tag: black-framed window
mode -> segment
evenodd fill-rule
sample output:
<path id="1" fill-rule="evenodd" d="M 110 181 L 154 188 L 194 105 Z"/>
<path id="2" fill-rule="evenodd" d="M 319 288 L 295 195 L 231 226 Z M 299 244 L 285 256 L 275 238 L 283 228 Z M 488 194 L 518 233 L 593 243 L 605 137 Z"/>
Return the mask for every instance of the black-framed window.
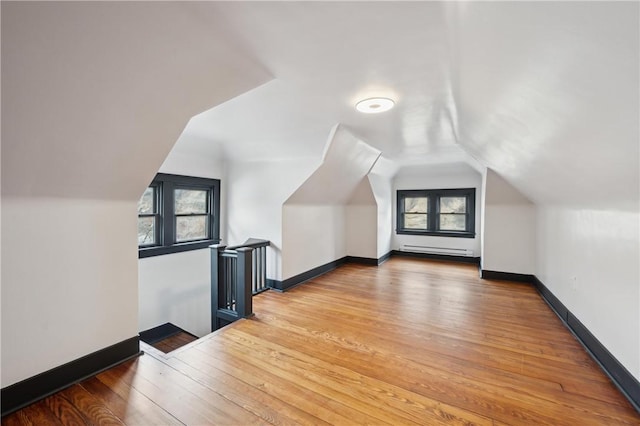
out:
<path id="1" fill-rule="evenodd" d="M 159 193 L 157 185 L 150 185 L 144 192 L 138 203 L 138 243 L 139 247 L 150 247 L 159 244 L 159 226 L 160 222 L 159 205 Z"/>
<path id="2" fill-rule="evenodd" d="M 138 241 L 140 258 L 198 249 L 205 248 L 212 244 L 219 243 L 220 217 L 220 180 L 167 174 L 157 174 L 153 181 L 144 192 L 138 203 Z"/>
<path id="3" fill-rule="evenodd" d="M 396 234 L 405 234 L 441 236 L 475 238 L 475 188 L 465 188 L 461 189 L 413 190 L 397 190 L 397 223 Z"/>

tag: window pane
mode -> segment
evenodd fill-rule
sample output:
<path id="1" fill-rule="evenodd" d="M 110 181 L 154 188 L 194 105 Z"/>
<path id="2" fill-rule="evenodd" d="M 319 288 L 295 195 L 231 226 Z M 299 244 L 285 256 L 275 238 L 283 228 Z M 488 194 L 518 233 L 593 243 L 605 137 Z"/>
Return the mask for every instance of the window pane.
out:
<path id="1" fill-rule="evenodd" d="M 156 234 L 155 229 L 155 217 L 138 217 L 138 243 L 140 246 L 147 245 L 152 245 L 156 244 L 155 238 Z"/>
<path id="2" fill-rule="evenodd" d="M 148 187 L 144 192 L 138 203 L 138 214 L 152 214 L 156 213 L 155 208 L 156 208 L 155 197 L 155 191 L 153 187 Z"/>
<path id="3" fill-rule="evenodd" d="M 466 213 L 466 197 L 440 197 L 440 213 Z"/>
<path id="4" fill-rule="evenodd" d="M 181 217 L 176 217 L 176 242 L 182 242 L 208 238 L 207 225 L 207 216 L 185 216 Z"/>
<path id="5" fill-rule="evenodd" d="M 174 193 L 175 201 L 175 213 L 180 214 L 207 213 L 207 190 L 176 189 Z"/>
<path id="6" fill-rule="evenodd" d="M 418 229 L 427 230 L 427 214 L 404 214 L 404 229 Z"/>
<path id="7" fill-rule="evenodd" d="M 466 231 L 466 215 L 462 214 L 440 214 L 440 230 L 457 231 Z"/>
<path id="8" fill-rule="evenodd" d="M 404 212 L 409 213 L 427 213 L 428 205 L 428 198 L 424 197 L 406 197 L 404 200 Z"/>

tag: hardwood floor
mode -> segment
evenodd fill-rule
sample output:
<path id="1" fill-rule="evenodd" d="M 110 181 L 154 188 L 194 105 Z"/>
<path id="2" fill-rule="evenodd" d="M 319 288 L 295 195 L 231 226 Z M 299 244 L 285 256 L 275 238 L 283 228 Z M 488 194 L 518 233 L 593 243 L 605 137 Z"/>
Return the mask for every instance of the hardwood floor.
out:
<path id="1" fill-rule="evenodd" d="M 184 332 L 180 332 L 159 341 L 151 344 L 155 348 L 164 353 L 168 353 L 197 340 L 197 337 Z"/>
<path id="2" fill-rule="evenodd" d="M 145 345 L 145 355 L 107 371 L 3 419 L 2 424 L 194 424 L 330 424 L 347 425 L 358 424 L 601 425 L 640 424 L 639 416 L 529 284 L 479 280 L 477 266 L 395 257 L 378 267 L 349 264 L 285 293 L 267 292 L 254 297 L 255 318 L 239 322 L 167 354 Z"/>

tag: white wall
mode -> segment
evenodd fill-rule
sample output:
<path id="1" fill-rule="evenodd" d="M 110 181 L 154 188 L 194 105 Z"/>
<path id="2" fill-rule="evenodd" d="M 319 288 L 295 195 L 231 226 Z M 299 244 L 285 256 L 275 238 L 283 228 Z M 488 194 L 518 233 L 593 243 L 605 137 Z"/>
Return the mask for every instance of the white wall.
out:
<path id="1" fill-rule="evenodd" d="M 639 75 L 640 51 L 638 2 L 532 2 L 524 3 L 472 2 L 464 3 L 450 2 L 453 30 L 450 38 L 456 54 L 451 58 L 455 77 L 452 85 L 458 116 L 459 143 L 484 165 L 496 171 L 537 205 L 535 274 L 636 377 L 640 377 L 640 326 L 638 204 L 640 189 Z M 488 218 L 485 238 L 496 236 L 489 229 L 493 221 Z M 507 253 L 501 253 L 505 263 L 494 264 L 497 269 L 507 266 Z"/>
<path id="2" fill-rule="evenodd" d="M 318 166 L 319 159 L 306 159 L 253 162 L 240 162 L 228 164 L 227 181 L 226 188 L 230 188 L 227 195 L 227 239 L 224 244 L 231 245 L 242 243 L 248 238 L 259 238 L 269 240 L 271 245 L 267 253 L 267 275 L 269 279 L 282 280 L 283 214 L 283 204 L 305 179 L 309 177 Z"/>
<path id="3" fill-rule="evenodd" d="M 346 256 L 347 252 L 345 232 L 345 207 L 341 205 L 292 205 L 286 204 L 283 208 L 282 220 L 285 225 L 282 230 L 282 278 L 286 279 Z"/>
<path id="4" fill-rule="evenodd" d="M 376 205 L 362 205 L 350 204 L 345 207 L 345 225 L 346 255 L 374 259 L 378 259 L 377 241 L 378 243 L 378 213 Z"/>
<path id="5" fill-rule="evenodd" d="M 143 331 L 169 322 L 197 336 L 201 337 L 211 332 L 210 253 L 209 249 L 198 250 L 139 259 L 138 279 L 139 296 L 139 330 Z"/>
<path id="6" fill-rule="evenodd" d="M 376 202 L 369 179 L 364 177 L 353 192 L 349 201 L 345 207 L 345 233 L 346 253 L 350 256 L 370 258 L 377 258 L 378 222 L 378 215 Z"/>
<path id="7" fill-rule="evenodd" d="M 480 206 L 482 198 L 482 176 L 467 164 L 459 163 L 460 164 L 434 165 L 423 166 L 419 168 L 415 167 L 407 167 L 400 169 L 393 180 L 393 230 L 396 226 L 396 206 L 397 190 L 430 189 L 476 188 L 476 211 L 475 224 L 476 238 L 469 238 L 406 235 L 393 233 L 392 243 L 393 249 L 398 250 L 402 249 L 404 245 L 412 245 L 473 250 L 473 257 L 481 256 L 481 210 Z"/>
<path id="8" fill-rule="evenodd" d="M 286 279 L 319 266 L 346 256 L 349 246 L 354 256 L 377 258 L 377 223 L 375 209 L 375 200 L 369 183 L 366 177 L 380 156 L 380 152 L 355 136 L 342 126 L 336 125 L 331 130 L 326 144 L 322 162 L 285 202 L 282 215 L 282 278 Z M 360 222 L 355 215 L 359 213 L 366 215 Z"/>
<path id="9" fill-rule="evenodd" d="M 484 199 L 482 214 L 482 269 L 486 270 L 524 274 L 535 274 L 536 242 L 536 213 L 535 206 L 523 195 L 491 169 L 487 169 L 483 177 Z"/>
<path id="10" fill-rule="evenodd" d="M 2 388 L 88 354 L 137 335 L 138 331 L 136 314 L 138 298 L 137 285 L 136 202 L 81 199 L 2 197 L 2 357 Z"/>
<path id="11" fill-rule="evenodd" d="M 539 206 L 537 210 L 537 258 L 536 275 L 595 336 L 636 378 L 640 379 L 640 216 L 637 210 L 611 208 L 606 210 L 579 209 L 555 206 Z"/>
<path id="12" fill-rule="evenodd" d="M 215 17 L 210 21 L 198 19 L 201 4 L 48 2 L 34 3 L 2 2 L 2 260 L 2 387 L 6 386 L 137 335 L 138 329 L 136 202 L 191 116 L 268 81 L 272 77 L 215 25 Z"/>
<path id="13" fill-rule="evenodd" d="M 284 205 L 290 197 L 319 167 L 319 159 L 307 158 L 307 159 L 247 162 L 236 162 L 227 164 L 227 182 L 226 187 L 230 188 L 227 197 L 227 245 L 239 244 L 250 237 L 266 239 L 272 242 L 267 254 L 268 262 L 267 274 L 270 279 L 282 280 L 345 256 L 347 252 L 346 224 L 348 207 L 343 204 L 299 205 Z M 360 250 L 353 242 L 354 256 L 375 257 L 375 237 L 371 248 L 373 252 Z M 375 235 L 375 228 L 367 229 L 366 236 Z M 320 242 L 315 246 L 314 238 L 320 238 Z M 327 222 L 320 217 L 327 213 Z M 361 206 L 353 204 L 354 211 Z M 362 203 L 359 197 L 354 203 Z"/>
<path id="14" fill-rule="evenodd" d="M 211 332 L 210 320 L 211 316 L 210 297 L 210 269 L 209 248 L 193 251 L 163 255 L 139 259 L 138 280 L 139 297 L 138 308 L 138 330 L 143 331 L 169 322 L 197 336 L 202 336 Z M 226 227 L 226 193 L 225 164 L 222 159 L 211 155 L 200 155 L 196 153 L 182 152 L 174 148 L 168 155 L 159 171 L 165 173 L 217 179 L 221 179 L 221 238 L 223 238 Z"/>
<path id="15" fill-rule="evenodd" d="M 393 176 L 396 172 L 395 167 L 384 158 L 380 158 L 368 176 L 368 180 L 375 198 L 377 209 L 377 252 L 375 258 L 379 258 L 389 253 L 392 249 L 392 240 L 395 227 L 393 221 L 393 214 L 394 206 L 392 180 Z"/>

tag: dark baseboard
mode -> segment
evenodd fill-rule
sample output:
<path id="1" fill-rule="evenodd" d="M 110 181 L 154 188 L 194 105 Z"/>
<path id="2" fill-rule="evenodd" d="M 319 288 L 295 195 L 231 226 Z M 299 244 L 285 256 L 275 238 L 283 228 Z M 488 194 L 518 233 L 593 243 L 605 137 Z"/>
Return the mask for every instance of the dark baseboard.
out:
<path id="1" fill-rule="evenodd" d="M 567 320 L 569 312 L 565 305 L 550 291 L 538 278 L 534 276 L 533 283 L 537 290 L 544 300 L 552 309 L 568 328 Z"/>
<path id="2" fill-rule="evenodd" d="M 464 263 L 475 264 L 480 264 L 480 257 L 472 257 L 449 255 L 437 254 L 414 252 L 403 251 L 397 250 L 393 250 L 391 255 L 396 256 L 411 257 L 437 260 L 441 260 Z"/>
<path id="3" fill-rule="evenodd" d="M 159 326 L 143 331 L 139 332 L 140 340 L 146 343 L 152 345 L 160 341 L 177 334 L 181 333 L 185 333 L 197 339 L 198 337 L 179 327 L 171 323 L 166 323 Z"/>
<path id="4" fill-rule="evenodd" d="M 569 312 L 567 323 L 581 342 L 587 349 L 617 386 L 630 401 L 636 410 L 640 413 L 640 383 L 600 342 L 574 315 Z"/>
<path id="5" fill-rule="evenodd" d="M 512 281 L 516 282 L 531 283 L 531 285 L 534 281 L 534 276 L 530 274 L 524 274 L 504 272 L 487 270 L 481 270 L 481 279 L 499 280 Z"/>
<path id="6" fill-rule="evenodd" d="M 9 414 L 63 389 L 141 354 L 139 347 L 139 337 L 136 336 L 100 350 L 37 375 L 1 389 L 0 393 L 2 417 Z"/>
<path id="7" fill-rule="evenodd" d="M 370 258 L 351 256 L 346 256 L 345 258 L 345 262 L 348 263 L 353 263 L 365 265 L 377 266 L 380 264 L 379 263 L 377 258 Z"/>
<path id="8" fill-rule="evenodd" d="M 536 276 L 533 276 L 533 283 L 545 301 L 557 315 L 563 323 L 582 345 L 628 400 L 637 411 L 640 412 L 640 383 L 605 347 L 568 309 Z"/>
<path id="9" fill-rule="evenodd" d="M 267 285 L 268 287 L 277 291 L 286 291 L 311 279 L 324 274 L 346 263 L 354 263 L 375 266 L 377 266 L 383 263 L 393 255 L 393 251 L 391 251 L 379 258 L 371 258 L 352 256 L 346 256 L 297 275 L 282 281 L 271 279 L 267 279 Z"/>
<path id="10" fill-rule="evenodd" d="M 282 281 L 271 279 L 267 279 L 267 286 L 277 291 L 286 291 L 311 279 L 324 274 L 346 263 L 355 263 L 376 266 L 380 265 L 393 256 L 399 256 L 414 257 L 476 264 L 480 265 L 480 258 L 475 258 L 460 256 L 455 256 L 419 253 L 392 250 L 378 259 L 353 256 L 347 256 L 312 269 Z"/>
<path id="11" fill-rule="evenodd" d="M 379 258 L 372 258 L 353 256 L 347 256 L 344 258 L 347 263 L 353 263 L 367 265 L 378 266 L 388 260 L 392 255 L 394 251 L 390 251 Z"/>
<path id="12" fill-rule="evenodd" d="M 267 282 L 270 287 L 278 291 L 286 291 L 309 280 L 329 272 L 346 263 L 348 257 L 343 257 L 343 258 L 330 262 L 284 280 L 274 280 L 268 279 Z"/>
<path id="13" fill-rule="evenodd" d="M 584 347 L 590 355 L 630 402 L 636 410 L 640 412 L 640 383 L 571 312 L 535 275 L 509 273 L 505 272 L 482 270 L 480 275 L 484 279 L 503 280 L 528 283 L 533 284 L 543 299 L 560 319 L 566 327 Z"/>
<path id="14" fill-rule="evenodd" d="M 379 258 L 378 259 L 378 265 L 380 265 L 390 259 L 393 253 L 393 251 L 389 251 L 389 252 Z"/>

